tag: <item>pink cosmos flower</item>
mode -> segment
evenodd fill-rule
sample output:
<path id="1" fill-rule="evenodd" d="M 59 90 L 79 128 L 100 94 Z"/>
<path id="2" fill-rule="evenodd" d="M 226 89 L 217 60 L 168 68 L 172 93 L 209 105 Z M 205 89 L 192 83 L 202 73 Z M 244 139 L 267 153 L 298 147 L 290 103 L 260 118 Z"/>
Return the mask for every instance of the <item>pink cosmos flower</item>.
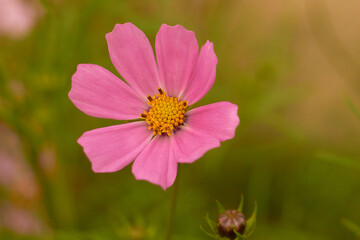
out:
<path id="1" fill-rule="evenodd" d="M 87 64 L 80 64 L 72 78 L 72 86 L 69 97 L 76 107 L 87 114 L 96 117 L 123 120 L 139 119 L 139 121 L 97 129 L 86 132 L 78 139 L 78 143 L 83 147 L 85 153 L 90 160 L 94 172 L 111 172 L 118 171 L 133 161 L 132 171 L 136 179 L 146 180 L 154 184 L 160 185 L 164 190 L 172 185 L 176 177 L 178 163 L 192 163 L 209 150 L 220 146 L 220 142 L 233 138 L 239 121 L 237 114 L 237 106 L 228 102 L 219 102 L 189 110 L 189 106 L 200 100 L 209 90 L 215 81 L 217 58 L 214 52 L 212 43 L 208 41 L 203 45 L 199 53 L 198 44 L 194 33 L 179 25 L 174 26 L 162 25 L 156 37 L 155 45 L 157 60 L 156 62 L 152 48 L 147 38 L 143 32 L 131 23 L 116 25 L 111 33 L 106 34 L 106 38 L 111 60 L 117 70 L 124 79 L 126 83 L 107 70 L 97 65 Z"/>

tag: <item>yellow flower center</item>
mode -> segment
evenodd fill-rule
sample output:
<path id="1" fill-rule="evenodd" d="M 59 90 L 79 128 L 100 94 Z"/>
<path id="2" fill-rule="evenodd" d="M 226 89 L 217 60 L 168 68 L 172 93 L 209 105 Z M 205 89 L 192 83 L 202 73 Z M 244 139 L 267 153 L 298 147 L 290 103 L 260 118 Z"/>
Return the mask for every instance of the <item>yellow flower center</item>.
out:
<path id="1" fill-rule="evenodd" d="M 184 115 L 189 102 L 185 101 L 180 101 L 174 97 L 166 96 L 166 92 L 165 92 L 160 88 L 158 88 L 159 94 L 154 95 L 153 97 L 147 96 L 149 100 L 148 104 L 150 105 L 149 112 L 145 111 L 144 114 L 140 114 L 141 118 L 146 120 L 149 125 L 149 130 L 153 129 L 153 135 L 160 135 L 164 133 L 170 136 L 173 129 L 180 125 L 184 124 Z"/>

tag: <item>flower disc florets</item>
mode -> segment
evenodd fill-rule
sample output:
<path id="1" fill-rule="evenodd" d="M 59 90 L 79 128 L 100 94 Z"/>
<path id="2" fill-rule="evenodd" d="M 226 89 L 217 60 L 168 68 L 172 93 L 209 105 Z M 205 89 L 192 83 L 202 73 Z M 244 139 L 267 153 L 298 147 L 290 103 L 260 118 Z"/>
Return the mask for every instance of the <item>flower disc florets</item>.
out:
<path id="1" fill-rule="evenodd" d="M 146 120 L 149 125 L 149 130 L 153 129 L 153 135 L 160 135 L 165 133 L 169 136 L 171 135 L 171 131 L 180 125 L 184 124 L 184 116 L 189 103 L 186 101 L 179 101 L 177 98 L 168 96 L 166 94 L 161 88 L 158 88 L 159 94 L 154 95 L 153 97 L 147 96 L 149 100 L 150 109 L 148 111 L 144 111 L 144 114 L 140 114 L 141 117 Z"/>
<path id="2" fill-rule="evenodd" d="M 225 237 L 232 239 L 236 239 L 236 235 L 234 231 L 236 231 L 241 234 L 243 234 L 245 230 L 246 225 L 246 221 L 244 215 L 238 211 L 236 210 L 226 210 L 224 213 L 220 214 L 220 215 L 217 222 L 217 226 L 220 236 Z"/>

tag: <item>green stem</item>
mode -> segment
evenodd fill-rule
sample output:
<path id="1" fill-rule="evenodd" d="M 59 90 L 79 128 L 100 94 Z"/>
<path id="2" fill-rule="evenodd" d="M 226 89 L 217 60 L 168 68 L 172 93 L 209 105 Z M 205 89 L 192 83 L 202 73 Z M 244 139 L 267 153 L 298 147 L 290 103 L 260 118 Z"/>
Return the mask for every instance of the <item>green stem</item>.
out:
<path id="1" fill-rule="evenodd" d="M 173 192 L 171 200 L 170 212 L 169 216 L 168 223 L 166 230 L 165 240 L 170 240 L 171 238 L 172 230 L 174 222 L 175 215 L 176 209 L 177 197 L 178 191 L 179 173 L 180 167 L 179 165 L 177 174 L 177 178 L 175 181 L 173 188 Z"/>

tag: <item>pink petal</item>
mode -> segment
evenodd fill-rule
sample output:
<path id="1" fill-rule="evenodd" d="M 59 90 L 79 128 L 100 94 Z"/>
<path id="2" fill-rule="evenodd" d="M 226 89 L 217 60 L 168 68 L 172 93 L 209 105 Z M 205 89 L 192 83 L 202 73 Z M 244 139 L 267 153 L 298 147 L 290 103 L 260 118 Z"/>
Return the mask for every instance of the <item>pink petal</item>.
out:
<path id="1" fill-rule="evenodd" d="M 220 143 L 218 139 L 203 133 L 197 131 L 193 128 L 186 126 L 184 126 L 174 133 L 174 155 L 177 162 L 182 163 L 191 163 L 200 158 L 209 150 L 220 146 Z"/>
<path id="2" fill-rule="evenodd" d="M 92 116 L 104 118 L 108 118 L 121 120 L 134 119 L 139 118 L 139 114 L 143 112 L 147 107 L 146 102 L 141 100 L 131 88 L 109 71 L 97 65 L 89 64 L 79 64 L 76 72 L 72 77 L 72 87 L 69 93 L 69 97 L 76 107 L 85 113 Z"/>
<path id="3" fill-rule="evenodd" d="M 197 41 L 193 32 L 187 30 L 183 27 L 179 25 L 173 26 L 169 26 L 163 23 L 156 37 L 155 47 L 161 82 L 163 83 L 164 90 L 171 96 L 177 97 L 182 94 L 187 86 L 198 57 L 198 46 Z"/>
<path id="4" fill-rule="evenodd" d="M 202 47 L 191 80 L 182 98 L 183 99 L 189 101 L 190 105 L 200 100 L 210 89 L 213 85 L 215 80 L 216 72 L 216 66 L 218 62 L 217 58 L 214 51 L 213 43 L 207 41 Z"/>
<path id="5" fill-rule="evenodd" d="M 136 157 L 149 143 L 153 133 L 147 129 L 148 126 L 146 122 L 142 121 L 140 122 L 136 122 L 96 129 L 86 132 L 78 139 L 78 143 L 83 147 L 85 153 L 90 160 L 94 172 L 113 172 L 121 169 L 133 161 Z"/>
<path id="6" fill-rule="evenodd" d="M 136 179 L 141 180 L 146 180 L 154 184 L 159 185 L 165 190 L 173 184 L 176 177 L 177 171 L 177 163 L 174 159 L 173 152 L 171 137 L 165 136 L 157 136 L 153 138 L 153 139 L 139 155 L 136 159 L 132 167 L 132 171 Z"/>
<path id="7" fill-rule="evenodd" d="M 151 45 L 144 33 L 131 23 L 127 23 L 123 24 L 117 24 L 111 33 L 106 34 L 106 38 L 111 60 L 115 67 L 128 84 L 139 93 L 142 97 L 146 98 L 147 95 L 153 95 L 157 92 L 157 88 L 160 86 L 159 83 L 158 71 Z"/>
<path id="8" fill-rule="evenodd" d="M 234 137 L 236 128 L 239 123 L 239 118 L 237 114 L 238 106 L 229 102 L 218 102 L 213 104 L 212 104 L 193 109 L 188 112 L 186 118 L 186 124 L 190 127 L 200 132 L 217 138 L 221 141 L 225 141 Z"/>

